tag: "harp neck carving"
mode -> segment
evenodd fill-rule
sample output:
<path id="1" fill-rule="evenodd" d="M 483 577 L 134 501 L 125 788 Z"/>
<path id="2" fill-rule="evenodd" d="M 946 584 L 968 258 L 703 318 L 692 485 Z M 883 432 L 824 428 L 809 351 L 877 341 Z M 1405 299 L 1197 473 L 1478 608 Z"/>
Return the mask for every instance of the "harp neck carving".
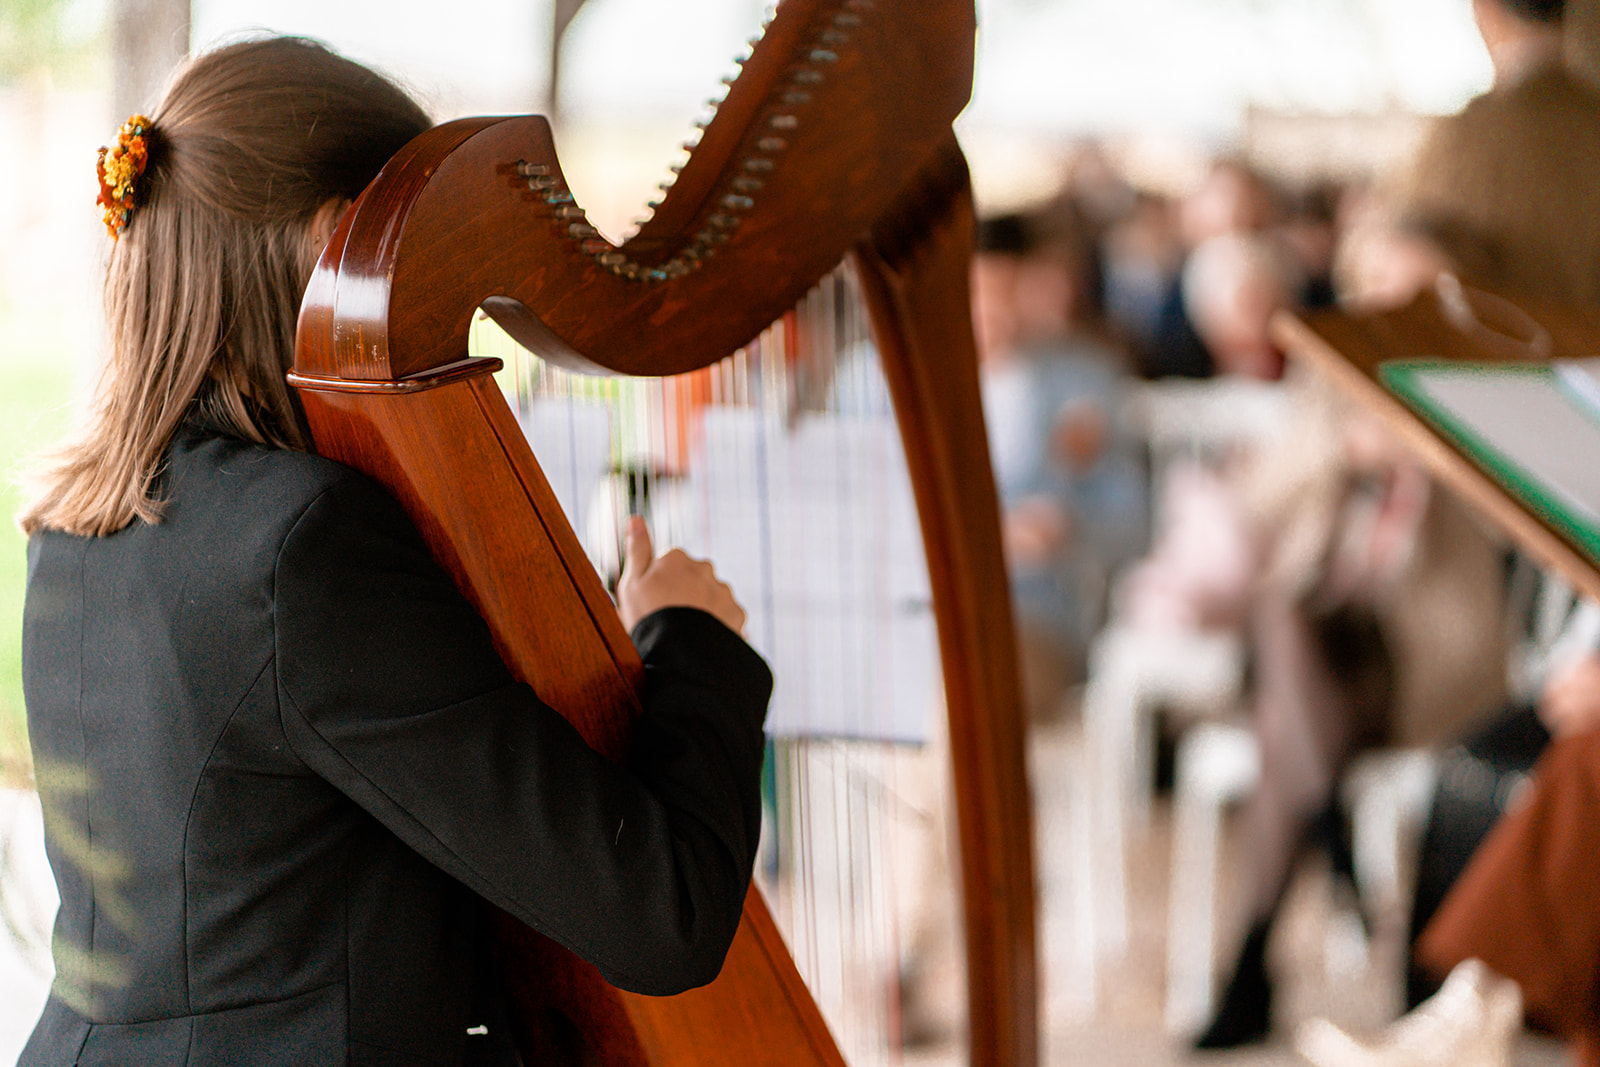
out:
<path id="1" fill-rule="evenodd" d="M 431 129 L 401 152 L 347 214 L 307 292 L 307 312 L 343 324 L 328 352 L 302 353 L 300 373 L 327 378 L 400 380 L 464 359 L 470 317 L 481 306 L 520 342 L 563 366 L 636 375 L 678 374 L 719 360 L 745 344 L 789 308 L 855 244 L 943 142 L 970 91 L 973 31 L 971 6 L 948 0 L 916 4 L 914 33 L 895 3 L 783 3 L 665 198 L 634 238 L 616 247 L 589 224 L 563 176 L 548 123 L 537 116 L 462 120 Z"/>

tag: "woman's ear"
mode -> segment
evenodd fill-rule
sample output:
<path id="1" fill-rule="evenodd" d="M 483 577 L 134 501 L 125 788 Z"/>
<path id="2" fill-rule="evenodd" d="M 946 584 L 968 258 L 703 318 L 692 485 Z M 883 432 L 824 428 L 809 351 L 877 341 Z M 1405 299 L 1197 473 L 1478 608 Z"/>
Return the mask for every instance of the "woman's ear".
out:
<path id="1" fill-rule="evenodd" d="M 347 198 L 332 198 L 322 204 L 313 216 L 308 229 L 309 240 L 312 246 L 313 261 L 319 258 L 336 229 L 344 213 L 353 203 Z"/>

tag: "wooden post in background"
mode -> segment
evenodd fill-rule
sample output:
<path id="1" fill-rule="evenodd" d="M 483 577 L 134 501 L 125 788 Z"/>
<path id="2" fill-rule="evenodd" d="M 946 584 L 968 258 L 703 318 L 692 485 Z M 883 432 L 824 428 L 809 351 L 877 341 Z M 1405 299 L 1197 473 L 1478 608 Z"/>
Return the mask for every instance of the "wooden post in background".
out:
<path id="1" fill-rule="evenodd" d="M 586 0 L 554 0 L 552 7 L 552 24 L 548 69 L 548 87 L 544 106 L 546 115 L 554 125 L 559 126 L 561 106 L 559 85 L 561 48 L 566 31 Z"/>
<path id="2" fill-rule="evenodd" d="M 190 47 L 191 0 L 114 0 L 112 18 L 113 44 L 113 122 L 121 122 L 130 114 L 148 111 L 156 106 L 172 71 L 187 55 Z"/>

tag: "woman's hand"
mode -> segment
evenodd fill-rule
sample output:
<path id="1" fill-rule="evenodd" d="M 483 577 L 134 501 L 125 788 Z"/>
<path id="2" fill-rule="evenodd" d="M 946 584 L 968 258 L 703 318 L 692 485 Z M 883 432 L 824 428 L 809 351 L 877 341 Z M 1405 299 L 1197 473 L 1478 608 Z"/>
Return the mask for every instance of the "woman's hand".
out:
<path id="1" fill-rule="evenodd" d="M 1600 654 L 1590 652 L 1551 676 L 1545 687 L 1538 708 L 1540 717 L 1551 733 L 1559 737 L 1585 732 L 1600 725 Z"/>
<path id="2" fill-rule="evenodd" d="M 674 549 L 655 559 L 650 533 L 643 519 L 632 515 L 625 526 L 624 566 L 617 588 L 618 611 L 625 626 L 631 631 L 637 622 L 658 609 L 677 606 L 692 607 L 707 611 L 735 632 L 742 634 L 746 615 L 727 585 L 718 579 L 710 562 L 691 558 L 680 549 Z"/>

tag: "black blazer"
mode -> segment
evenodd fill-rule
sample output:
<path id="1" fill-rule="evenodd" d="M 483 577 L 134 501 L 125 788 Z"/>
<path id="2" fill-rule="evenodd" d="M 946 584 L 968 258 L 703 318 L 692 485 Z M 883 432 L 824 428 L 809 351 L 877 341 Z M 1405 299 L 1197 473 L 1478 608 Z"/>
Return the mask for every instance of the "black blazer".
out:
<path id="1" fill-rule="evenodd" d="M 485 898 L 593 961 L 615 985 L 651 994 L 673 993 L 714 978 L 736 927 L 758 840 L 762 724 L 772 678 L 757 654 L 708 614 L 672 608 L 641 621 L 633 635 L 646 661 L 646 711 L 626 768 L 599 757 L 499 661 L 482 621 L 429 556 L 417 532 L 391 498 L 362 476 L 326 459 L 189 433 L 174 444 L 165 476 L 166 518 L 95 540 L 46 531 L 31 539 L 24 625 L 24 683 L 52 863 L 63 899 L 55 931 L 56 983 L 21 1064 L 453 1064 L 480 1058 L 467 1029 L 488 1020 L 473 988 L 483 947 L 472 897 Z"/>

